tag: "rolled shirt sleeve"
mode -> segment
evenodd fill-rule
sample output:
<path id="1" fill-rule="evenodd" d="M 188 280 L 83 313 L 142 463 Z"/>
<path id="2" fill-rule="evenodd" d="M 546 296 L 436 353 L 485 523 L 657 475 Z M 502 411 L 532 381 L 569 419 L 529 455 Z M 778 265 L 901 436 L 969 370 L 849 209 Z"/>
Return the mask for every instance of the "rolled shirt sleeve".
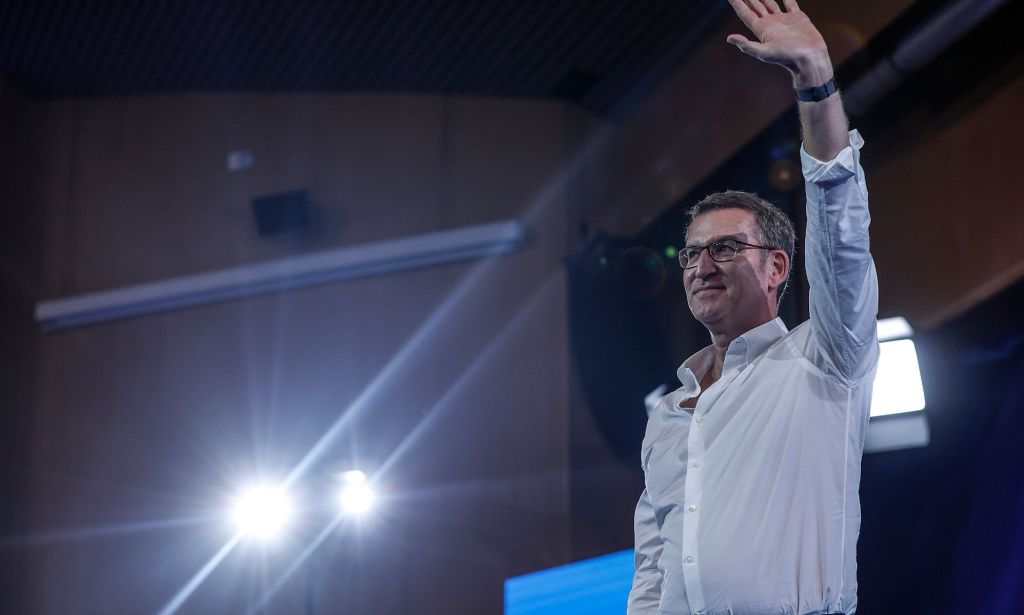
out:
<path id="1" fill-rule="evenodd" d="M 876 323 L 878 307 L 878 287 L 876 270 L 870 252 L 868 194 L 863 170 L 860 164 L 860 150 L 864 142 L 859 133 L 854 129 L 850 134 L 850 144 L 831 161 L 823 162 L 812 157 L 801 146 L 801 163 L 806 182 L 807 208 L 805 259 L 809 288 L 810 319 L 815 345 L 814 362 L 822 369 L 844 383 L 852 384 L 873 373 L 878 355 Z"/>

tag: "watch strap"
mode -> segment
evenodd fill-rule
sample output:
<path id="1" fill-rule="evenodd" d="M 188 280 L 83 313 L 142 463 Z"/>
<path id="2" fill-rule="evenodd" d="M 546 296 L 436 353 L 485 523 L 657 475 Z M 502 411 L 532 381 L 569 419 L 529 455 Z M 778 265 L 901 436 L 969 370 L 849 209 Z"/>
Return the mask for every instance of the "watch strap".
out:
<path id="1" fill-rule="evenodd" d="M 838 86 L 834 77 L 825 83 L 816 87 L 795 90 L 797 99 L 802 102 L 819 102 L 827 98 L 838 91 Z"/>

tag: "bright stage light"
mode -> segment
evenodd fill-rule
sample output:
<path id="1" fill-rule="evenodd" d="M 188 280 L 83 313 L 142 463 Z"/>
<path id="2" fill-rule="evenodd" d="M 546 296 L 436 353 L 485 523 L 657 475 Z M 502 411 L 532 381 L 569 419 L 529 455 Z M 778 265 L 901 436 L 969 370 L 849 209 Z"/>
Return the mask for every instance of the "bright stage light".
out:
<path id="1" fill-rule="evenodd" d="M 366 483 L 367 477 L 362 471 L 354 470 L 343 473 L 342 478 L 344 485 L 340 491 L 339 501 L 342 512 L 348 514 L 361 514 L 366 512 L 373 506 L 374 494 Z"/>
<path id="2" fill-rule="evenodd" d="M 880 344 L 880 355 L 874 384 L 869 426 L 865 437 L 864 452 L 871 453 L 926 446 L 930 440 L 930 431 L 922 411 L 926 405 L 917 353 L 913 339 L 914 331 L 908 322 L 901 317 L 878 320 L 878 337 Z"/>
<path id="3" fill-rule="evenodd" d="M 274 539 L 287 524 L 292 514 L 292 504 L 283 489 L 273 487 L 261 486 L 249 489 L 242 493 L 236 501 L 232 516 L 241 534 L 261 539 Z"/>
<path id="4" fill-rule="evenodd" d="M 918 411 L 925 409 L 925 401 L 920 371 L 915 344 L 911 338 L 914 332 L 909 323 L 902 317 L 879 319 L 877 327 L 878 337 L 880 344 L 880 353 L 874 386 L 870 417 Z"/>
<path id="5" fill-rule="evenodd" d="M 878 416 L 923 410 L 925 406 L 925 399 L 915 345 L 911 339 L 885 341 L 880 344 L 880 354 L 872 401 L 871 416 Z"/>
<path id="6" fill-rule="evenodd" d="M 877 336 L 879 342 L 885 342 L 896 339 L 903 339 L 912 337 L 914 332 L 908 321 L 902 317 L 892 317 L 877 320 Z"/>

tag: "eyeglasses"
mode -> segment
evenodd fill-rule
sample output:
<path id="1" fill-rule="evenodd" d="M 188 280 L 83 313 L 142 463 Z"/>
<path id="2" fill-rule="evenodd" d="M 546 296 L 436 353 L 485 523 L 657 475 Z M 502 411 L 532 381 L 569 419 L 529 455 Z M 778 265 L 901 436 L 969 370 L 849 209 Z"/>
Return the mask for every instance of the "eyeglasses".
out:
<path id="1" fill-rule="evenodd" d="M 714 262 L 725 262 L 732 261 L 740 251 L 753 248 L 758 249 L 773 250 L 778 248 L 755 245 L 732 239 L 720 239 L 703 246 L 687 246 L 678 253 L 678 257 L 681 267 L 685 269 L 693 268 L 697 266 L 702 252 L 706 249 Z"/>

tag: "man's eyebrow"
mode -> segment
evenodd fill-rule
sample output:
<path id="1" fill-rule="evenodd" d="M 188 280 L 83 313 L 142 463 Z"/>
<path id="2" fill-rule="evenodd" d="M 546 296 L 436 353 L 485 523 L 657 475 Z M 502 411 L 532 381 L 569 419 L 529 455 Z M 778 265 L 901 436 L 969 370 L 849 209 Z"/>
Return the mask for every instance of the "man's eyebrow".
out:
<path id="1" fill-rule="evenodd" d="M 714 237 L 707 241 L 706 245 L 710 244 L 716 241 L 730 239 L 744 243 L 745 243 L 746 233 L 742 233 L 737 235 L 726 235 Z M 696 247 L 698 244 L 691 243 L 687 243 L 685 247 Z"/>

